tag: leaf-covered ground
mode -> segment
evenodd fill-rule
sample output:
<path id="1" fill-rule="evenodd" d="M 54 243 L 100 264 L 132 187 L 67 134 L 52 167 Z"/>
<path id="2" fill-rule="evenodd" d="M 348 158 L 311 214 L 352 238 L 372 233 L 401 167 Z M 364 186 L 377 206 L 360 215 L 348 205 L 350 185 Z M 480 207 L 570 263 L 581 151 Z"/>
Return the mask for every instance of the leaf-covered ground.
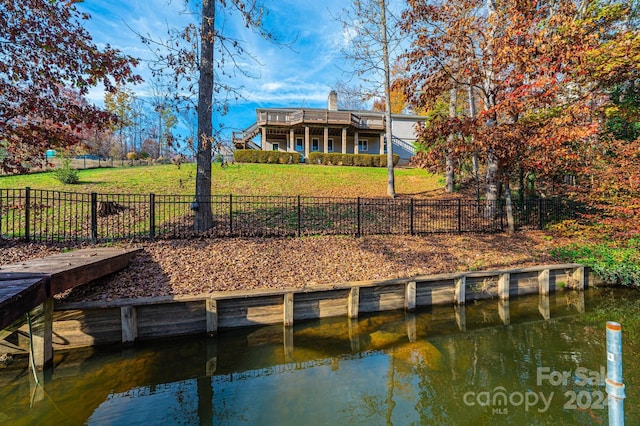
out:
<path id="1" fill-rule="evenodd" d="M 554 262 L 550 254 L 551 248 L 567 243 L 542 232 L 528 232 L 512 237 L 503 234 L 483 235 L 373 236 L 359 238 L 343 236 L 273 239 L 242 239 L 174 240 L 143 244 L 144 251 L 138 254 L 128 268 L 111 276 L 78 288 L 64 295 L 65 300 L 104 300 L 152 296 L 198 294 L 221 290 L 236 290 L 262 288 L 291 288 L 354 281 L 408 277 L 417 275 L 526 266 Z M 0 265 L 19 262 L 63 250 L 65 247 L 0 241 Z"/>

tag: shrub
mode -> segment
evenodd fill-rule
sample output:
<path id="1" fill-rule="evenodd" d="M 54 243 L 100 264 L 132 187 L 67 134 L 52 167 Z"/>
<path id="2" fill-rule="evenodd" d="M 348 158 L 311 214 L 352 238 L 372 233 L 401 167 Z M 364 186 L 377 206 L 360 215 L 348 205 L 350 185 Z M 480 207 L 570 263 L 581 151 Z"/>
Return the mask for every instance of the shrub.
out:
<path id="1" fill-rule="evenodd" d="M 126 158 L 131 161 L 138 159 L 136 158 L 138 157 L 136 152 L 129 152 L 126 154 Z"/>
<path id="2" fill-rule="evenodd" d="M 387 158 L 386 154 L 381 155 L 369 154 L 353 154 L 329 153 L 311 152 L 308 160 L 310 164 L 353 166 L 372 167 L 386 167 L 387 162 Z M 394 166 L 398 163 L 400 156 L 393 154 Z"/>
<path id="3" fill-rule="evenodd" d="M 604 243 L 594 244 L 575 244 L 565 247 L 558 248 L 553 250 L 552 254 L 562 260 L 585 264 L 590 267 L 601 278 L 610 283 L 640 287 L 640 240 L 636 239 L 629 239 L 625 244 L 621 244 L 617 246 L 612 246 Z"/>
<path id="4" fill-rule="evenodd" d="M 236 162 L 243 163 L 257 163 L 280 164 L 293 164 L 300 163 L 302 156 L 300 153 L 296 153 L 280 151 L 271 151 L 253 150 L 250 149 L 246 150 L 236 150 L 234 153 L 234 158 Z"/>
<path id="5" fill-rule="evenodd" d="M 69 158 L 65 158 L 62 165 L 58 168 L 53 171 L 54 175 L 61 183 L 66 184 L 75 184 L 79 182 L 79 178 L 78 171 L 71 167 L 71 161 Z"/>

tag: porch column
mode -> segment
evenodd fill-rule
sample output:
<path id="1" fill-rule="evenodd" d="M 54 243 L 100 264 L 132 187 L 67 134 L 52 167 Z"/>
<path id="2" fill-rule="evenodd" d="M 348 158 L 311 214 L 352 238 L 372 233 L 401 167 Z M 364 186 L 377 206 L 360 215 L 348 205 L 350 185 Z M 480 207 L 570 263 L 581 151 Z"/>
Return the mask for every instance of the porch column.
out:
<path id="1" fill-rule="evenodd" d="M 289 133 L 289 147 L 288 151 L 290 152 L 294 152 L 295 150 L 295 138 L 294 129 L 292 128 Z"/>
<path id="2" fill-rule="evenodd" d="M 358 143 L 359 143 L 358 132 L 354 132 L 354 154 L 359 154 L 359 150 Z"/>
<path id="3" fill-rule="evenodd" d="M 384 133 L 383 133 L 380 134 L 380 139 L 379 154 L 382 155 L 384 154 L 385 135 Z"/>
<path id="4" fill-rule="evenodd" d="M 262 127 L 261 130 L 261 140 L 262 150 L 267 150 L 267 131 L 265 127 Z"/>
<path id="5" fill-rule="evenodd" d="M 346 154 L 347 152 L 347 129 L 343 127 L 342 131 L 341 146 L 342 150 L 342 154 Z"/>
<path id="6" fill-rule="evenodd" d="M 305 131 L 304 144 L 305 144 L 304 148 L 305 162 L 308 161 L 309 154 L 310 148 L 309 129 L 309 126 L 305 126 Z"/>
<path id="7" fill-rule="evenodd" d="M 328 153 L 328 136 L 329 132 L 328 127 L 324 127 L 324 152 L 325 154 Z"/>

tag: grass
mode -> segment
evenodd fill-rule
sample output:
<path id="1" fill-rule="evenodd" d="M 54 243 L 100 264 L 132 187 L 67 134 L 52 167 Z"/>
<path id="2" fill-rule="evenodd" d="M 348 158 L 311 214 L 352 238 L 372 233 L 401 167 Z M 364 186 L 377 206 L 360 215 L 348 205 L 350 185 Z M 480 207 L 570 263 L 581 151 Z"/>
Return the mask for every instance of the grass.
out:
<path id="1" fill-rule="evenodd" d="M 387 170 L 382 168 L 347 167 L 308 165 L 235 164 L 223 169 L 216 163 L 212 167 L 212 194 L 254 195 L 293 195 L 327 197 L 386 197 L 387 177 Z M 25 175 L 0 177 L 0 188 L 24 188 L 56 190 L 72 192 L 86 192 L 144 194 L 152 192 L 158 194 L 176 194 L 193 195 L 195 186 L 196 164 L 183 164 L 179 170 L 175 165 L 166 165 L 79 170 L 79 183 L 71 185 L 61 184 L 52 172 Z M 442 186 L 440 177 L 420 169 L 401 168 L 395 171 L 396 193 L 401 196 L 429 197 L 442 194 Z"/>

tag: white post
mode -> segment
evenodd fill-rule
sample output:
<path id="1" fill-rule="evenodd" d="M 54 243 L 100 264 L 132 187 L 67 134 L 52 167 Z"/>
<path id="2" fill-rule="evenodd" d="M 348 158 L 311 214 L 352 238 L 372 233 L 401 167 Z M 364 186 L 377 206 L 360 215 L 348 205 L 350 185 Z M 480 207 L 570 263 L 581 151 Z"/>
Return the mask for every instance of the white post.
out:
<path id="1" fill-rule="evenodd" d="M 625 386 L 623 383 L 622 368 L 622 329 L 621 324 L 609 320 L 606 324 L 607 369 L 606 388 L 608 396 L 609 426 L 624 426 L 624 412 Z"/>

